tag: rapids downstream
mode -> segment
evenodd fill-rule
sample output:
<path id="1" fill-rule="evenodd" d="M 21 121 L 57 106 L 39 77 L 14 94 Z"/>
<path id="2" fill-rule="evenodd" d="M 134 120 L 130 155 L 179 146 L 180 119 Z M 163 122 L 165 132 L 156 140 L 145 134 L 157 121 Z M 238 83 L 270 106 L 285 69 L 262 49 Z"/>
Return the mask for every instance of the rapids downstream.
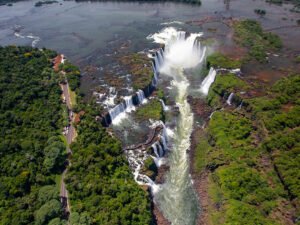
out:
<path id="1" fill-rule="evenodd" d="M 192 186 L 192 181 L 189 174 L 189 160 L 187 151 L 190 147 L 190 137 L 193 127 L 193 114 L 187 100 L 188 90 L 190 85 L 189 81 L 186 77 L 186 69 L 190 69 L 196 67 L 204 60 L 206 48 L 201 48 L 200 43 L 197 39 L 202 34 L 192 34 L 188 35 L 184 32 L 175 30 L 174 28 L 166 28 L 160 33 L 150 36 L 154 41 L 165 45 L 164 58 L 163 63 L 159 71 L 161 76 L 168 76 L 171 80 L 171 85 L 176 91 L 175 101 L 180 113 L 174 133 L 172 147 L 168 159 L 170 169 L 166 175 L 166 179 L 164 184 L 160 186 L 159 190 L 154 193 L 154 200 L 167 219 L 174 225 L 190 225 L 195 224 L 199 207 L 196 194 Z"/>
<path id="2" fill-rule="evenodd" d="M 188 151 L 190 148 L 190 137 L 193 129 L 194 117 L 187 99 L 190 87 L 189 74 L 202 67 L 206 54 L 206 47 L 202 47 L 198 38 L 203 34 L 199 33 L 187 33 L 183 31 L 179 31 L 172 27 L 167 27 L 158 33 L 148 36 L 148 39 L 160 44 L 164 44 L 164 49 L 159 49 L 155 54 L 150 56 L 153 60 L 153 68 L 154 76 L 151 85 L 154 89 L 158 84 L 160 78 L 170 83 L 171 87 L 179 114 L 175 119 L 176 123 L 172 130 L 161 121 L 153 121 L 152 128 L 159 126 L 163 128 L 158 140 L 151 145 L 152 153 L 147 152 L 144 148 L 126 151 L 127 157 L 137 183 L 150 186 L 154 201 L 160 209 L 165 217 L 174 225 L 192 225 L 196 223 L 197 216 L 200 209 L 198 202 L 197 196 L 193 188 L 192 181 L 189 172 L 189 158 Z M 109 110 L 109 114 L 110 120 L 113 126 L 119 126 L 126 117 L 139 105 L 148 103 L 144 91 L 140 90 L 133 95 L 123 97 L 124 101 Z M 154 182 L 151 178 L 141 172 L 145 161 L 150 157 L 152 157 L 157 167 L 167 163 L 169 167 L 164 183 L 159 185 Z M 202 82 L 199 88 L 198 92 L 206 95 L 210 85 L 214 82 L 216 75 L 216 71 L 212 67 L 208 75 Z M 163 110 L 169 110 L 168 105 L 167 107 L 162 100 Z"/>

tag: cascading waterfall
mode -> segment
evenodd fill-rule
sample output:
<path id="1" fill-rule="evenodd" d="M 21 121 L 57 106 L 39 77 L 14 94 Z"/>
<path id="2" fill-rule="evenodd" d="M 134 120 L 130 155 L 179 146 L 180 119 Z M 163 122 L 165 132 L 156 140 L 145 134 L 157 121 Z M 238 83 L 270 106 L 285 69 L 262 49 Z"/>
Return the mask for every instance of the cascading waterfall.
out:
<path id="1" fill-rule="evenodd" d="M 200 91 L 205 95 L 207 95 L 210 87 L 213 82 L 214 82 L 217 72 L 213 67 L 211 67 L 208 74 L 202 82 L 200 87 Z"/>
<path id="2" fill-rule="evenodd" d="M 157 158 L 160 157 L 158 153 L 156 143 L 153 143 L 155 144 L 151 144 L 153 145 L 151 146 L 153 150 L 155 155 Z"/>
<path id="3" fill-rule="evenodd" d="M 133 111 L 135 108 L 133 102 L 133 96 L 124 96 L 125 104 L 123 102 L 118 105 L 122 105 L 120 106 L 116 106 L 112 109 L 109 110 L 109 112 L 112 124 L 119 124 L 122 119 L 126 117 L 126 113 Z M 152 66 L 154 75 L 151 83 L 153 87 L 157 87 L 156 86 L 158 82 L 158 77 L 160 69 L 164 61 L 164 51 L 161 47 L 158 51 L 156 51 L 154 56 L 150 55 L 152 54 L 148 54 L 149 58 L 153 59 Z M 143 104 L 147 103 L 147 98 L 146 100 L 145 94 L 143 90 L 137 90 L 136 94 L 138 98 L 138 104 Z M 179 38 L 183 40 L 184 40 L 185 33 L 184 32 L 180 32 Z M 168 109 L 162 101 L 164 109 L 164 111 Z M 114 95 L 112 100 L 114 101 L 116 95 Z M 203 57 L 204 53 L 202 56 Z"/>
<path id="4" fill-rule="evenodd" d="M 238 109 L 241 109 L 243 105 L 243 101 L 241 101 L 240 106 L 239 104 Z"/>
<path id="5" fill-rule="evenodd" d="M 114 124 L 118 124 L 123 117 L 125 117 L 126 104 L 127 103 L 123 102 L 117 105 L 113 108 L 109 110 L 109 114 L 111 118 L 112 123 Z"/>
<path id="6" fill-rule="evenodd" d="M 110 117 L 112 122 L 112 124 L 119 124 L 122 119 L 126 117 L 126 113 L 128 113 L 136 109 L 133 103 L 133 96 L 126 96 L 124 97 L 125 103 L 123 102 L 113 108 L 109 110 Z M 158 80 L 158 76 L 161 65 L 163 64 L 164 56 L 163 57 L 164 52 L 162 48 L 160 48 L 155 54 L 154 58 L 153 56 L 154 62 L 152 62 L 152 65 L 154 76 L 152 80 L 152 87 L 156 87 Z M 138 104 L 143 104 L 147 103 L 147 98 L 146 100 L 145 94 L 143 90 L 137 90 L 136 94 L 138 98 Z M 116 94 L 111 97 L 112 98 L 107 98 L 107 100 L 103 103 L 107 106 L 112 104 L 111 100 L 112 102 L 116 98 Z M 164 104 L 164 109 L 166 109 L 167 111 L 167 106 L 166 108 Z M 152 56 L 149 57 L 152 58 Z"/>
<path id="7" fill-rule="evenodd" d="M 161 99 L 158 100 L 160 101 L 164 111 L 168 111 L 169 109 L 169 107 L 165 105 L 164 101 Z"/>
<path id="8" fill-rule="evenodd" d="M 124 98 L 126 106 L 126 112 L 130 112 L 135 110 L 135 107 L 133 103 L 133 99 L 132 96 L 128 96 L 124 97 Z"/>
<path id="9" fill-rule="evenodd" d="M 112 124 L 116 125 L 120 123 L 122 119 L 126 117 L 126 113 L 129 113 L 135 110 L 135 106 L 133 102 L 133 96 L 126 96 L 122 99 L 124 99 L 124 101 L 117 105 L 113 108 L 109 110 L 109 114 L 111 119 Z M 138 90 L 138 92 L 136 92 L 136 94 L 138 98 L 138 104 L 144 104 L 148 101 L 147 100 L 143 91 L 142 90 Z"/>
<path id="10" fill-rule="evenodd" d="M 152 128 L 156 127 L 157 126 L 162 124 L 163 128 L 160 135 L 158 136 L 159 140 L 158 140 L 152 144 L 153 154 L 148 155 L 150 154 L 148 152 L 142 149 L 128 150 L 126 151 L 129 164 L 133 171 L 135 181 L 139 184 L 142 185 L 147 185 L 151 187 L 151 190 L 154 195 L 160 188 L 153 180 L 144 174 L 141 174 L 140 172 L 144 164 L 144 161 L 149 157 L 153 158 L 154 161 L 157 167 L 160 167 L 165 161 L 163 157 L 165 155 L 168 148 L 167 145 L 166 127 L 165 127 L 163 122 L 162 121 L 158 121 L 154 123 Z"/>
<path id="11" fill-rule="evenodd" d="M 139 102 L 139 104 L 143 104 L 147 102 L 147 98 L 146 100 L 145 95 L 143 91 L 142 90 L 138 90 L 137 94 Z"/>
<path id="12" fill-rule="evenodd" d="M 151 146 L 155 155 L 156 156 L 151 156 L 153 159 L 157 167 L 159 167 L 163 164 L 164 164 L 165 161 L 163 157 L 164 153 L 167 149 L 165 145 L 161 146 L 162 145 L 158 142 L 156 142 L 151 145 L 153 146 Z"/>
<path id="13" fill-rule="evenodd" d="M 109 87 L 109 92 L 105 100 L 102 104 L 107 108 L 114 106 L 115 106 L 115 100 L 117 96 L 117 92 L 115 88 L 116 87 Z"/>
<path id="14" fill-rule="evenodd" d="M 232 104 L 232 100 L 234 96 L 234 93 L 230 93 L 230 94 L 227 100 L 226 101 L 227 104 L 230 105 Z"/>
<path id="15" fill-rule="evenodd" d="M 193 115 L 189 104 L 187 100 L 188 88 L 190 84 L 184 73 L 184 69 L 195 67 L 204 60 L 205 54 L 205 48 L 202 48 L 195 40 L 202 34 L 191 34 L 187 37 L 186 32 L 178 31 L 174 28 L 166 28 L 161 32 L 147 37 L 152 38 L 155 42 L 165 44 L 164 58 L 164 62 L 159 70 L 161 74 L 172 78 L 171 84 L 177 91 L 176 100 L 176 104 L 179 108 L 180 115 L 177 121 L 177 125 L 174 134 L 174 142 L 170 151 L 169 162 L 170 169 L 166 176 L 165 182 L 154 195 L 154 200 L 158 205 L 166 218 L 174 225 L 195 225 L 199 208 L 197 198 L 192 186 L 192 182 L 189 173 L 189 163 L 187 151 L 190 147 L 190 137 L 193 127 Z"/>

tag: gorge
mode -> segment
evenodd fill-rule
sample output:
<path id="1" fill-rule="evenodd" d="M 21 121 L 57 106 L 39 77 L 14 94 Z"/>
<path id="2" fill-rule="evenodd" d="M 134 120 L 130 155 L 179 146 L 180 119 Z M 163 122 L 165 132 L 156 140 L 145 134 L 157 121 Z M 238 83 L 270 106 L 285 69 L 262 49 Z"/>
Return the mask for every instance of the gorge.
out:
<path id="1" fill-rule="evenodd" d="M 281 6 L 260 0 L 243 2 L 232 1 L 204 0 L 201 6 L 170 2 L 112 2 L 58 1 L 53 4 L 42 4 L 38 8 L 32 0 L 0 6 L 0 44 L 8 47 L 0 47 L 1 122 L 0 149 L 1 160 L 0 193 L 0 223 L 7 224 L 63 225 L 67 224 L 104 225 L 118 224 L 199 225 L 233 224 L 292 225 L 299 223 L 299 99 L 299 46 L 296 42 L 300 34 L 298 14 L 291 3 L 285 3 Z M 59 201 L 58 186 L 62 186 L 68 209 Z M 73 129 L 72 142 L 64 139 L 70 125 Z M 257 9 L 266 9 L 264 15 L 257 15 Z M 62 97 L 59 87 L 66 83 L 65 89 Z M 67 109 L 64 102 L 68 94 Z"/>

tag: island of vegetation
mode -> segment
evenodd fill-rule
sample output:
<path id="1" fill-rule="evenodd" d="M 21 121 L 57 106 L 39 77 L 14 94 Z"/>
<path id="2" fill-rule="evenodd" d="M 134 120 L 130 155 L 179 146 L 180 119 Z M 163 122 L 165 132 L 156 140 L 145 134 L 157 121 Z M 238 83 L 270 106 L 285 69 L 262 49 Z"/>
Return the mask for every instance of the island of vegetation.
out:
<path id="1" fill-rule="evenodd" d="M 150 99 L 148 103 L 137 108 L 137 110 L 134 114 L 134 116 L 138 121 L 147 120 L 151 119 L 155 121 L 160 121 L 158 120 L 164 121 L 164 117 L 165 117 L 163 109 L 162 104 L 159 100 L 155 98 L 156 99 Z"/>
<path id="2" fill-rule="evenodd" d="M 151 62 L 145 53 L 136 53 L 131 55 L 123 56 L 120 60 L 121 64 L 128 69 L 128 70 L 132 77 L 132 86 L 134 89 L 136 91 L 140 89 L 142 90 L 151 84 L 153 77 L 154 76 Z"/>

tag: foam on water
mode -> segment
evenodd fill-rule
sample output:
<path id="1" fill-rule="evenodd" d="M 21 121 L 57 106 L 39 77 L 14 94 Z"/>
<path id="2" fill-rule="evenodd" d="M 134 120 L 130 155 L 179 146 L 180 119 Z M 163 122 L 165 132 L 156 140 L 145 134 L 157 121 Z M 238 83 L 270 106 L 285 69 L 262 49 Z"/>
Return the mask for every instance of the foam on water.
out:
<path id="1" fill-rule="evenodd" d="M 234 96 L 234 93 L 230 93 L 230 94 L 227 100 L 226 101 L 227 104 L 230 105 L 232 104 L 232 100 Z"/>
<path id="2" fill-rule="evenodd" d="M 200 91 L 205 95 L 207 95 L 210 87 L 211 85 L 214 81 L 217 74 L 216 70 L 212 67 L 211 67 L 208 74 L 202 82 L 200 86 Z"/>
<path id="3" fill-rule="evenodd" d="M 168 27 L 157 33 L 147 37 L 157 43 L 165 44 L 164 58 L 163 63 L 159 69 L 161 75 L 172 77 L 171 85 L 176 91 L 176 104 L 179 108 L 180 114 L 174 131 L 165 128 L 166 136 L 172 136 L 174 140 L 168 159 L 170 169 L 166 176 L 165 182 L 154 196 L 154 200 L 158 205 L 166 218 L 174 225 L 195 225 L 198 210 L 198 206 L 196 194 L 192 187 L 191 177 L 189 175 L 189 163 L 187 151 L 190 147 L 190 137 L 193 127 L 193 114 L 187 100 L 188 90 L 190 84 L 184 73 L 185 69 L 196 67 L 204 61 L 206 49 L 200 45 L 198 38 L 203 34 L 199 33 L 194 33 L 187 35 L 184 31 L 179 31 L 172 27 Z"/>

